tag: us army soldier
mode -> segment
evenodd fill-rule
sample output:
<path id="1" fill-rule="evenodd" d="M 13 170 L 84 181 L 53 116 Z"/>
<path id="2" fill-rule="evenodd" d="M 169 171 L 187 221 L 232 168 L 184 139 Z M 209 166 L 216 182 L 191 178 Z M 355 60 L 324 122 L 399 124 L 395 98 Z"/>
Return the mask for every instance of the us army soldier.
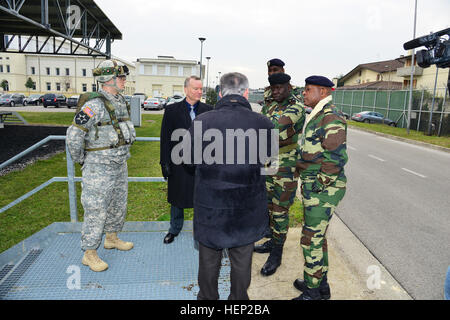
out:
<path id="1" fill-rule="evenodd" d="M 294 286 L 304 293 L 294 300 L 317 300 L 330 298 L 330 288 L 327 281 L 328 265 L 328 256 L 326 234 L 329 222 L 338 204 L 344 196 L 346 189 L 346 177 L 344 171 L 344 166 L 348 159 L 346 148 L 346 139 L 347 125 L 345 119 L 339 115 L 332 101 L 331 92 L 334 85 L 329 79 L 321 76 L 312 76 L 305 79 L 306 85 L 304 93 L 304 103 L 314 109 L 305 122 L 304 133 L 301 141 L 300 156 L 297 166 L 302 184 L 302 198 L 304 210 L 304 225 L 302 230 L 301 245 L 305 261 L 304 266 L 304 279 L 295 279 Z"/>
<path id="2" fill-rule="evenodd" d="M 130 147 L 136 138 L 135 130 L 130 118 L 129 108 L 124 98 L 121 94 L 125 89 L 126 77 L 129 73 L 127 66 L 115 60 L 104 60 L 92 73 L 103 87 L 97 92 L 85 94 L 80 97 L 79 107 L 72 124 L 68 129 L 66 141 L 70 153 L 74 161 L 82 165 L 82 189 L 81 200 L 84 210 L 84 219 L 81 238 L 81 248 L 85 251 L 82 262 L 94 271 L 102 271 L 108 269 L 108 264 L 100 259 L 97 254 L 97 249 L 102 241 L 103 233 L 106 233 L 104 248 L 109 249 L 129 250 L 133 248 L 133 243 L 120 240 L 116 234 L 122 230 L 127 210 L 128 176 L 127 161 L 130 157 Z"/>
<path id="3" fill-rule="evenodd" d="M 299 157 L 299 147 L 298 143 L 305 119 L 305 109 L 293 95 L 292 88 L 289 82 L 291 77 L 284 73 L 273 73 L 269 78 L 273 100 L 263 109 L 262 113 L 268 117 L 279 131 L 279 135 L 278 172 L 274 175 L 266 177 L 266 187 L 267 191 L 271 233 L 271 239 L 263 244 L 255 247 L 254 251 L 260 253 L 270 252 L 268 259 L 261 270 L 261 275 L 268 276 L 274 273 L 281 264 L 283 247 L 285 242 L 289 226 L 289 209 L 294 202 L 298 181 L 298 174 L 296 171 L 296 164 Z"/>

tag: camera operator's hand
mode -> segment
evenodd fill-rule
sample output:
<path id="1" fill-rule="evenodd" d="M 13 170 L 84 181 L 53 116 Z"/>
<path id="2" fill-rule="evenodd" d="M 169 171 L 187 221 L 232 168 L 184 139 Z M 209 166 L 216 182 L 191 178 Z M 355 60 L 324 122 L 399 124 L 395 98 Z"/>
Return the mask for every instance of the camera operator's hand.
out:
<path id="1" fill-rule="evenodd" d="M 166 163 L 165 163 L 161 164 L 161 166 L 162 174 L 165 180 L 167 180 L 167 179 L 171 174 L 170 164 Z"/>

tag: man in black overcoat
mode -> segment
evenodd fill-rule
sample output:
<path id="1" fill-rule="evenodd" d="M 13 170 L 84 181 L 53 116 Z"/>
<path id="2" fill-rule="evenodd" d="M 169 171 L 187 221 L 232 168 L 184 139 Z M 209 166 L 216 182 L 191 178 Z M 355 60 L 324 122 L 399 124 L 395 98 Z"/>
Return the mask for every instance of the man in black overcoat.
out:
<path id="1" fill-rule="evenodd" d="M 173 164 L 171 154 L 173 148 L 179 141 L 171 141 L 172 133 L 178 129 L 188 129 L 193 119 L 197 116 L 205 112 L 212 110 L 212 106 L 200 102 L 203 88 L 201 78 L 192 75 L 185 80 L 184 87 L 186 98 L 182 101 L 166 107 L 162 122 L 160 137 L 160 162 L 163 176 L 168 182 L 168 201 L 171 205 L 171 213 L 170 228 L 168 233 L 163 240 L 165 244 L 171 243 L 181 230 L 184 222 L 184 208 L 193 208 L 193 202 L 194 180 L 193 172 L 189 172 L 182 164 Z"/>
<path id="2" fill-rule="evenodd" d="M 199 242 L 199 266 L 198 281 L 200 289 L 197 298 L 201 300 L 214 300 L 219 298 L 218 289 L 218 278 L 220 270 L 223 248 L 228 249 L 231 266 L 231 284 L 229 300 L 249 300 L 247 292 L 251 279 L 251 266 L 254 243 L 264 237 L 269 221 L 264 169 L 273 148 L 271 144 L 274 126 L 270 120 L 264 116 L 252 111 L 248 98 L 249 87 L 247 78 L 239 73 L 227 73 L 220 79 L 221 98 L 213 111 L 202 114 L 193 121 L 187 135 L 190 139 L 190 162 L 195 168 L 194 215 L 194 239 Z"/>

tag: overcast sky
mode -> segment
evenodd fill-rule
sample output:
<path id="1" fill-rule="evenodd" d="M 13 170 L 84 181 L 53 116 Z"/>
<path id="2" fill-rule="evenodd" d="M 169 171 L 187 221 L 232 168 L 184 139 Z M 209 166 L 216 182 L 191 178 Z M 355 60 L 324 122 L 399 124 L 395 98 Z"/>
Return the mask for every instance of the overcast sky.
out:
<path id="1" fill-rule="evenodd" d="M 392 59 L 408 53 L 403 50 L 403 43 L 413 38 L 414 0 L 313 0 L 309 1 L 291 0 L 268 1 L 264 0 L 127 0 L 94 0 L 122 33 L 124 38 L 113 43 L 112 48 L 113 54 L 134 63 L 139 58 L 155 58 L 159 55 L 171 55 L 177 59 L 200 60 L 200 37 L 206 37 L 203 47 L 203 63 L 206 64 L 205 56 L 210 56 L 209 82 L 211 86 L 219 72 L 224 73 L 238 71 L 248 76 L 251 88 L 265 87 L 268 83 L 266 62 L 275 56 L 286 62 L 285 71 L 292 76 L 292 83 L 302 86 L 307 75 L 319 74 L 331 78 L 347 73 L 359 64 Z M 421 36 L 450 27 L 450 0 L 418 0 L 418 8 L 416 37 Z"/>

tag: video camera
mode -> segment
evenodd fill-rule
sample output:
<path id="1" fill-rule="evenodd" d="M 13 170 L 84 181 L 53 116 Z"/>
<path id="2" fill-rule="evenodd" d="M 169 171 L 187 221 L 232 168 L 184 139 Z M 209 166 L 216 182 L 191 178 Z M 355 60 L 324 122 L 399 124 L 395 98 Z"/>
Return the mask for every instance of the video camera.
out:
<path id="1" fill-rule="evenodd" d="M 421 46 L 425 46 L 428 50 L 421 50 L 416 53 L 417 63 L 420 67 L 424 68 L 428 68 L 431 64 L 436 64 L 437 67 L 444 68 L 450 67 L 450 28 L 445 29 L 429 35 L 420 37 L 407 42 L 403 46 L 405 50 L 413 49 Z M 446 40 L 445 38 L 446 34 L 448 36 Z"/>

